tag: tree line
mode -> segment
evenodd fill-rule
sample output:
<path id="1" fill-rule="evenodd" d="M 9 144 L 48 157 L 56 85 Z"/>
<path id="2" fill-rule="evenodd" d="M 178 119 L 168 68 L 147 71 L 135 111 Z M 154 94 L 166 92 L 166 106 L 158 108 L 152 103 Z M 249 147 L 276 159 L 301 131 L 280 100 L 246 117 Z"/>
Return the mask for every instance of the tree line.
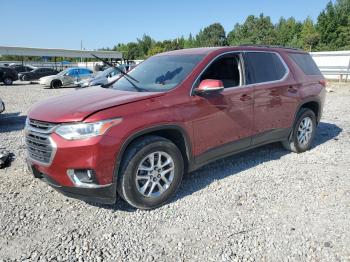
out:
<path id="1" fill-rule="evenodd" d="M 139 59 L 144 59 L 148 57 L 162 52 L 186 48 L 217 46 L 231 46 L 248 44 L 257 45 L 277 45 L 295 48 L 299 48 L 310 51 L 350 50 L 350 0 L 336 0 L 336 3 L 329 2 L 323 11 L 320 13 L 315 22 L 309 17 L 302 21 L 297 21 L 294 17 L 285 18 L 281 17 L 277 23 L 273 24 L 270 17 L 263 14 L 259 16 L 249 15 L 243 24 L 237 23 L 231 31 L 227 33 L 220 23 L 215 23 L 208 26 L 199 31 L 195 36 L 191 34 L 187 37 L 179 37 L 175 39 L 161 41 L 157 41 L 145 34 L 134 42 L 124 43 L 120 43 L 111 48 L 103 48 L 99 50 L 111 50 L 123 52 L 123 58 L 128 60 Z M 23 58 L 16 56 L 2 56 L 0 60 L 20 60 Z M 25 57 L 24 60 L 36 60 L 41 59 L 36 57 Z M 57 62 L 63 59 L 70 61 L 75 59 L 63 58 L 58 58 Z"/>
<path id="2" fill-rule="evenodd" d="M 188 37 L 181 37 L 174 39 L 161 41 L 157 41 L 145 34 L 142 38 L 138 38 L 136 42 L 123 43 L 119 43 L 111 49 L 107 47 L 101 50 L 113 50 L 123 52 L 124 59 L 143 59 L 158 53 L 185 48 L 217 46 L 231 46 L 248 44 L 259 45 L 278 45 L 288 47 L 304 49 L 305 51 L 342 50 L 350 49 L 350 0 L 337 0 L 335 3 L 329 2 L 325 8 L 319 15 L 316 22 L 309 17 L 302 21 L 297 21 L 294 17 L 286 18 L 282 18 L 275 24 L 273 24 L 270 17 L 263 14 L 259 16 L 249 15 L 243 24 L 237 23 L 231 31 L 227 33 L 220 23 L 215 23 L 208 26 L 201 30 L 195 35 L 190 34 Z"/>

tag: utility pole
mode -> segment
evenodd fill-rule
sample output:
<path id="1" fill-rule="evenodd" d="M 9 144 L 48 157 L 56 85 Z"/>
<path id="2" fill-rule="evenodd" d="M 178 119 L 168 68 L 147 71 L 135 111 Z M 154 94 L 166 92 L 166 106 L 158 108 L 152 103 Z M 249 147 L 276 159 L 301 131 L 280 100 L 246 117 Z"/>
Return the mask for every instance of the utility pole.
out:
<path id="1" fill-rule="evenodd" d="M 81 50 L 83 50 L 83 41 L 81 39 Z M 83 62 L 83 58 L 81 56 L 81 62 Z"/>

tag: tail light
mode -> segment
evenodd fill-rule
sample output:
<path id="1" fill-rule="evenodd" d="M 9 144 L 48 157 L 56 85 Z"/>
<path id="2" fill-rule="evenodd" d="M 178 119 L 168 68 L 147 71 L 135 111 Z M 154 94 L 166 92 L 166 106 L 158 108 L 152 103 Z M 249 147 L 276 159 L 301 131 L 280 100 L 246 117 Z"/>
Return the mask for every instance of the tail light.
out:
<path id="1" fill-rule="evenodd" d="M 319 83 L 320 84 L 324 87 L 326 87 L 327 83 L 326 80 L 320 80 Z"/>

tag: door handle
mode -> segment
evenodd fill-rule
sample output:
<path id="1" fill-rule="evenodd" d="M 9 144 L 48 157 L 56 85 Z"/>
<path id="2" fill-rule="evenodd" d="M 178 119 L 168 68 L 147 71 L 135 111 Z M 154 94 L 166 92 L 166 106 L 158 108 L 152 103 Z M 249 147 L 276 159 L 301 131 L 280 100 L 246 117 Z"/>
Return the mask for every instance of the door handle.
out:
<path id="1" fill-rule="evenodd" d="M 290 86 L 289 85 L 288 92 L 289 92 L 294 94 L 298 92 L 298 89 L 296 87 Z"/>
<path id="2" fill-rule="evenodd" d="M 240 98 L 241 101 L 247 101 L 252 99 L 252 97 L 247 94 L 243 94 Z"/>

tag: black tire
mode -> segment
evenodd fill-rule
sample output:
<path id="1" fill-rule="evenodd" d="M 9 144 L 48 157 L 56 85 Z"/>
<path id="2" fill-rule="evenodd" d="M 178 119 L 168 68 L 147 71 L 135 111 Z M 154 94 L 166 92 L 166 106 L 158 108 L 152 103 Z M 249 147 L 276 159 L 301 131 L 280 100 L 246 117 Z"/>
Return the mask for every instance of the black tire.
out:
<path id="1" fill-rule="evenodd" d="M 23 75 L 21 80 L 24 81 L 29 81 L 29 77 L 25 75 Z"/>
<path id="2" fill-rule="evenodd" d="M 154 136 L 148 136 L 137 140 L 130 145 L 126 151 L 122 161 L 117 183 L 117 190 L 119 194 L 127 203 L 136 208 L 143 209 L 153 209 L 163 205 L 168 202 L 178 189 L 182 179 L 184 171 L 184 164 L 181 152 L 176 145 L 169 140 L 162 137 Z M 170 156 L 173 161 L 174 172 L 172 181 L 167 189 L 158 196 L 148 197 L 142 194 L 137 187 L 136 176 L 138 172 L 139 165 L 144 161 L 147 156 L 156 152 L 164 152 Z"/>
<path id="3" fill-rule="evenodd" d="M 50 87 L 56 89 L 56 88 L 60 88 L 62 86 L 62 82 L 59 80 L 54 80 L 53 82 L 52 80 Z"/>
<path id="4" fill-rule="evenodd" d="M 284 148 L 290 151 L 297 153 L 301 153 L 311 149 L 312 144 L 315 136 L 317 126 L 315 113 L 311 110 L 307 108 L 301 108 L 297 116 L 297 118 L 293 126 L 291 136 L 290 134 L 289 140 L 283 141 L 282 142 L 282 146 L 283 144 Z M 298 139 L 298 135 L 300 132 L 298 130 L 303 120 L 304 120 L 307 118 L 311 119 L 312 129 L 312 131 L 310 137 L 306 143 L 300 143 Z"/>
<path id="5" fill-rule="evenodd" d="M 13 82 L 12 78 L 8 77 L 4 77 L 3 81 L 5 85 L 12 85 L 13 83 Z"/>

